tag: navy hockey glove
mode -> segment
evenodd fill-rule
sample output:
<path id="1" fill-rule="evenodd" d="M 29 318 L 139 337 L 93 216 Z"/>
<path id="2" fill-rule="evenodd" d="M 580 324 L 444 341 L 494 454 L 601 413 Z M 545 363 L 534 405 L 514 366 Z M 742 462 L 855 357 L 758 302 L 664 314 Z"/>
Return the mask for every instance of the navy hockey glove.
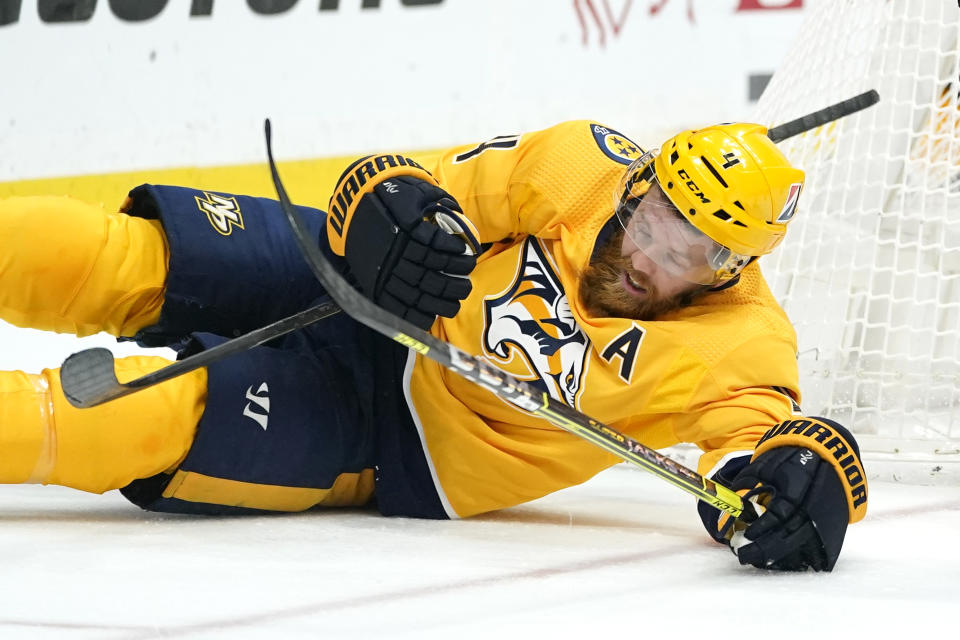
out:
<path id="1" fill-rule="evenodd" d="M 759 442 L 750 461 L 743 457 L 732 460 L 714 475 L 715 479 L 758 503 L 759 518 L 747 526 L 702 502 L 698 503 L 699 513 L 708 531 L 717 541 L 728 544 L 742 564 L 767 569 L 794 571 L 808 569 L 831 571 L 837 561 L 848 524 L 864 518 L 867 506 L 867 485 L 857 444 L 850 432 L 834 421 L 821 418 L 801 418 L 780 423 L 769 430 Z"/>
<path id="2" fill-rule="evenodd" d="M 381 155 L 361 159 L 349 167 L 341 177 L 331 199 L 327 221 L 329 243 L 334 252 L 344 256 L 359 289 L 378 305 L 428 331 L 437 316 L 453 317 L 471 290 L 469 275 L 474 267 L 479 246 L 475 229 L 452 196 L 442 189 L 432 175 L 412 160 L 403 156 Z"/>

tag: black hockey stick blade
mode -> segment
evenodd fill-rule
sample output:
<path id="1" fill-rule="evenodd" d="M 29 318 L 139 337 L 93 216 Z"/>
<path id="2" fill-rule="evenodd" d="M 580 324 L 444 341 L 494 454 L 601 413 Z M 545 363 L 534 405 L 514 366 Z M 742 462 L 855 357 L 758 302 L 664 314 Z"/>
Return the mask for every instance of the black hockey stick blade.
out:
<path id="1" fill-rule="evenodd" d="M 856 96 L 782 124 L 769 129 L 767 135 L 772 141 L 776 143 L 867 108 L 877 103 L 880 98 L 877 90 L 870 90 Z"/>
<path id="2" fill-rule="evenodd" d="M 63 363 L 60 370 L 60 378 L 65 397 L 76 408 L 89 408 L 134 393 L 272 340 L 285 334 L 302 328 L 339 312 L 339 306 L 332 302 L 325 302 L 173 363 L 126 383 L 122 383 L 117 379 L 112 352 L 104 348 L 92 348 L 71 355 Z"/>
<path id="3" fill-rule="evenodd" d="M 704 477 L 648 447 L 538 390 L 488 363 L 445 342 L 377 306 L 350 285 L 327 259 L 286 193 L 273 158 L 270 120 L 265 120 L 265 133 L 270 170 L 279 201 L 309 266 L 330 295 L 353 319 L 478 384 L 501 398 L 574 434 L 625 460 L 653 473 L 711 505 L 747 522 L 754 520 L 757 516 L 751 503 L 743 501 L 737 493 Z"/>

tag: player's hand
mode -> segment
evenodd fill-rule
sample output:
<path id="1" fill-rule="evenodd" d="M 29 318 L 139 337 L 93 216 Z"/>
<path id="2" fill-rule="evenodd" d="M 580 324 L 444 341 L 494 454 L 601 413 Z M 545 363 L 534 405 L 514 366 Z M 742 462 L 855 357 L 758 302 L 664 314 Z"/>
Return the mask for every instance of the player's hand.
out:
<path id="1" fill-rule="evenodd" d="M 350 208 L 343 230 L 343 254 L 360 290 L 380 306 L 428 331 L 437 316 L 452 317 L 459 311 L 460 303 L 471 291 L 469 276 L 475 265 L 479 248 L 474 227 L 463 215 L 461 208 L 452 196 L 432 182 L 410 175 L 399 175 L 384 179 L 365 191 Z"/>
<path id="2" fill-rule="evenodd" d="M 803 418 L 776 425 L 765 435 L 748 463 L 743 459 L 731 461 L 714 477 L 756 503 L 761 516 L 748 525 L 733 521 L 714 508 L 701 503 L 698 509 L 706 527 L 714 538 L 729 545 L 742 564 L 773 570 L 832 570 L 838 558 L 848 524 L 860 520 L 866 512 L 867 488 L 857 444 L 850 433 L 836 422 L 818 418 Z"/>

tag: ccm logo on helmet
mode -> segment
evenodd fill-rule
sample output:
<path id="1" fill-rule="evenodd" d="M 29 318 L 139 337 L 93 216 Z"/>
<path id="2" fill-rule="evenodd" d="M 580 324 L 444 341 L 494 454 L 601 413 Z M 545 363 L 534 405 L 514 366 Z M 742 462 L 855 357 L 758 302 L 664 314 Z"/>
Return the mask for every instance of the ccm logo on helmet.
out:
<path id="1" fill-rule="evenodd" d="M 685 181 L 684 184 L 700 199 L 701 203 L 709 203 L 711 202 L 704 194 L 690 177 L 688 173 L 682 169 L 678 171 L 678 176 Z"/>

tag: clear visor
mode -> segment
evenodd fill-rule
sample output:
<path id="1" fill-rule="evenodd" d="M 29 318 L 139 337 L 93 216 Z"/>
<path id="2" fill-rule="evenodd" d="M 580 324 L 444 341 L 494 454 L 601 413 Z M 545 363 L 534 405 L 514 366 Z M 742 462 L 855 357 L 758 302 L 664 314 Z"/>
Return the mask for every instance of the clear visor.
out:
<path id="1" fill-rule="evenodd" d="M 690 223 L 669 200 L 660 186 L 654 172 L 653 161 L 660 150 L 652 149 L 632 163 L 625 173 L 615 194 L 616 214 L 629 240 L 652 261 L 672 274 L 691 282 L 706 285 L 716 285 L 737 275 L 749 260 L 749 256 L 737 254 L 708 237 Z"/>

